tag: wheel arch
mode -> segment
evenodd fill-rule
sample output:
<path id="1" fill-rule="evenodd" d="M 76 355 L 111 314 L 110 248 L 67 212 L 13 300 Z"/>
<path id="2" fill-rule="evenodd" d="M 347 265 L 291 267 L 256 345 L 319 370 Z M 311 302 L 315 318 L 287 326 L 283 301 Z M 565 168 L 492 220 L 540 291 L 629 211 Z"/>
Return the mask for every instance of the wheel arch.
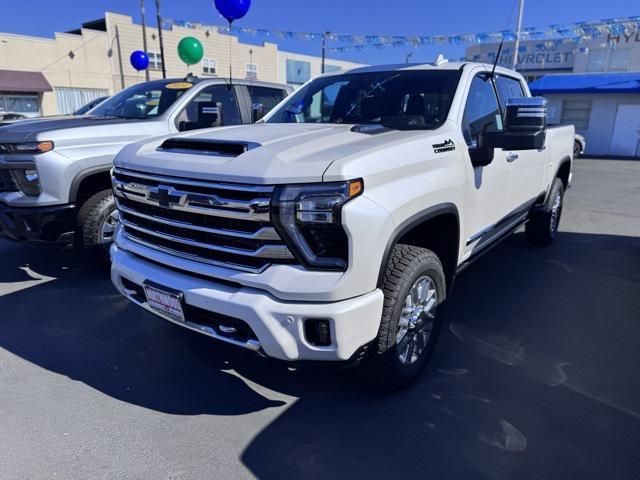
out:
<path id="1" fill-rule="evenodd" d="M 560 178 L 566 191 L 569 185 L 572 162 L 571 157 L 566 156 L 559 162 L 558 167 L 554 176 L 554 178 Z"/>
<path id="2" fill-rule="evenodd" d="M 83 171 L 74 178 L 71 184 L 69 198 L 69 202 L 83 203 L 91 196 L 99 191 L 106 189 L 111 188 L 111 182 L 110 173 L 112 165 L 106 166 L 99 166 L 92 168 Z"/>
<path id="3" fill-rule="evenodd" d="M 460 231 L 459 213 L 455 203 L 443 203 L 428 208 L 410 217 L 400 224 L 393 232 L 386 245 L 380 267 L 377 285 L 382 286 L 384 279 L 384 275 L 391 251 L 396 244 L 404 243 L 432 250 L 439 257 L 444 269 L 447 285 L 451 286 L 457 265 L 459 251 Z M 438 235 L 433 235 L 434 231 L 438 231 Z"/>

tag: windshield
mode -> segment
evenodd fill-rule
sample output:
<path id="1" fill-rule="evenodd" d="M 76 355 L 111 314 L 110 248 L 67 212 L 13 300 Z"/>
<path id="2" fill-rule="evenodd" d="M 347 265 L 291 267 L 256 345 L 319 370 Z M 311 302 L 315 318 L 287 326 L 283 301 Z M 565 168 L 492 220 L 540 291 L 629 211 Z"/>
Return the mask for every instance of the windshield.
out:
<path id="1" fill-rule="evenodd" d="M 186 91 L 194 85 L 189 82 L 172 80 L 158 80 L 135 85 L 122 91 L 106 100 L 87 113 L 92 116 L 106 116 L 133 119 L 144 119 L 155 118 L 163 113 Z"/>
<path id="2" fill-rule="evenodd" d="M 350 73 L 317 78 L 299 90 L 279 108 L 271 113 L 265 121 L 267 123 L 327 123 L 350 124 L 378 124 L 390 128 L 402 130 L 434 129 L 440 126 L 446 120 L 453 96 L 456 90 L 460 74 L 458 70 L 398 70 L 394 71 Z"/>

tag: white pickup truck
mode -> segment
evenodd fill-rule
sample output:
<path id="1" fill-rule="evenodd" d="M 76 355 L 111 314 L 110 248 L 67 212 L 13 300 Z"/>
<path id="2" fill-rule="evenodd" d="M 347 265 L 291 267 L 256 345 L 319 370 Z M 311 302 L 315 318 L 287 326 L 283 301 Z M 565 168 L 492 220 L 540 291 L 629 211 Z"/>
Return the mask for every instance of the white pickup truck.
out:
<path id="1" fill-rule="evenodd" d="M 154 80 L 132 86 L 103 101 L 83 115 L 47 117 L 0 123 L 0 235 L 19 242 L 70 244 L 97 252 L 106 258 L 108 246 L 112 239 L 117 221 L 109 174 L 114 156 L 125 144 L 162 135 L 218 126 L 253 123 L 292 91 L 290 86 L 247 80 L 234 80 L 232 87 L 227 80 L 217 77 L 199 78 L 189 75 L 183 79 Z"/>
<path id="2" fill-rule="evenodd" d="M 480 64 L 439 61 L 434 64 L 366 67 L 317 77 L 282 102 L 258 124 L 175 135 L 129 145 L 115 158 L 112 180 L 122 225 L 111 248 L 113 284 L 131 301 L 162 318 L 211 337 L 287 361 L 353 361 L 363 375 L 386 388 L 401 388 L 417 377 L 432 354 L 443 319 L 441 310 L 456 275 L 484 252 L 524 223 L 527 237 L 537 246 L 552 243 L 558 227 L 564 191 L 570 186 L 574 127 L 546 128 L 546 100 L 531 97 L 523 77 L 512 71 Z"/>

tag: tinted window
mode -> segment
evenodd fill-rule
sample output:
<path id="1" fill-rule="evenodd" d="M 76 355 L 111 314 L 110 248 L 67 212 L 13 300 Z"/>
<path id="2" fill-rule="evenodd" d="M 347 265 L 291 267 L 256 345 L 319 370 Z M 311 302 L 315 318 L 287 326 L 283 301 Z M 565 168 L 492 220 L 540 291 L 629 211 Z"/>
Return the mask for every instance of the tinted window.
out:
<path id="1" fill-rule="evenodd" d="M 496 86 L 498 93 L 500 105 L 503 113 L 505 109 L 507 100 L 513 98 L 521 98 L 525 96 L 520 81 L 515 79 L 503 76 L 498 76 L 496 80 Z"/>
<path id="2" fill-rule="evenodd" d="M 221 115 L 218 119 L 218 124 L 229 125 L 234 125 L 242 123 L 234 89 L 229 90 L 228 86 L 220 85 L 205 88 L 192 99 L 180 115 L 177 124 L 182 125 L 181 129 L 184 129 L 186 124 L 188 130 L 213 127 L 211 115 L 202 111 L 203 104 L 217 104 L 216 106 L 220 108 Z M 215 105 L 205 105 L 213 107 Z"/>
<path id="3" fill-rule="evenodd" d="M 463 133 L 467 143 L 471 143 L 481 132 L 493 132 L 502 130 L 502 120 L 493 84 L 489 76 L 481 75 L 477 75 L 472 81 L 465 108 L 463 120 Z"/>
<path id="4" fill-rule="evenodd" d="M 189 82 L 170 80 L 160 80 L 139 84 L 124 90 L 106 100 L 91 111 L 91 116 L 113 116 L 127 118 L 145 119 L 156 117 L 164 112 L 186 91 L 193 86 Z"/>
<path id="5" fill-rule="evenodd" d="M 389 128 L 407 130 L 437 128 L 446 120 L 453 96 L 456 90 L 460 75 L 457 70 L 395 70 L 395 71 L 348 73 L 317 78 L 297 91 L 277 110 L 267 117 L 266 123 L 328 123 L 351 124 L 379 124 Z"/>
<path id="6" fill-rule="evenodd" d="M 260 104 L 265 107 L 265 111 L 269 111 L 288 95 L 284 90 L 275 88 L 252 86 L 246 88 L 248 88 L 251 99 L 252 106 L 256 107 L 256 104 Z"/>

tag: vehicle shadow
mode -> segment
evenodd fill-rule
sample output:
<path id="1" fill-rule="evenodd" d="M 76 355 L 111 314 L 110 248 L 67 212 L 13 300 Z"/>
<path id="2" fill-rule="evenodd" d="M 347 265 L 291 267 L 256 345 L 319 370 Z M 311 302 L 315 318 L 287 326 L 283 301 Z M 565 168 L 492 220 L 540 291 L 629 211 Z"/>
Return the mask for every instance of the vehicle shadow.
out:
<path id="1" fill-rule="evenodd" d="M 560 233 L 554 248 L 530 248 L 522 234 L 514 235 L 460 276 L 448 307 L 448 322 L 429 370 L 411 389 L 389 396 L 359 383 L 347 372 L 328 367 L 311 367 L 292 370 L 286 364 L 257 357 L 161 321 L 131 305 L 117 294 L 103 272 L 85 259 L 68 254 L 51 255 L 11 246 L 0 260 L 0 284 L 16 281 L 16 271 L 28 263 L 32 272 L 57 279 L 0 297 L 0 347 L 38 366 L 82 382 L 114 398 L 157 411 L 180 415 L 238 415 L 284 405 L 282 395 L 296 399 L 276 420 L 259 433 L 243 451 L 240 460 L 259 478 L 529 478 L 552 477 L 587 478 L 628 478 L 630 468 L 640 468 L 640 461 L 631 454 L 620 455 L 621 443 L 612 440 L 623 433 L 627 445 L 640 445 L 640 391 L 636 388 L 640 372 L 640 339 L 637 323 L 640 306 L 640 239 L 632 237 Z"/>

